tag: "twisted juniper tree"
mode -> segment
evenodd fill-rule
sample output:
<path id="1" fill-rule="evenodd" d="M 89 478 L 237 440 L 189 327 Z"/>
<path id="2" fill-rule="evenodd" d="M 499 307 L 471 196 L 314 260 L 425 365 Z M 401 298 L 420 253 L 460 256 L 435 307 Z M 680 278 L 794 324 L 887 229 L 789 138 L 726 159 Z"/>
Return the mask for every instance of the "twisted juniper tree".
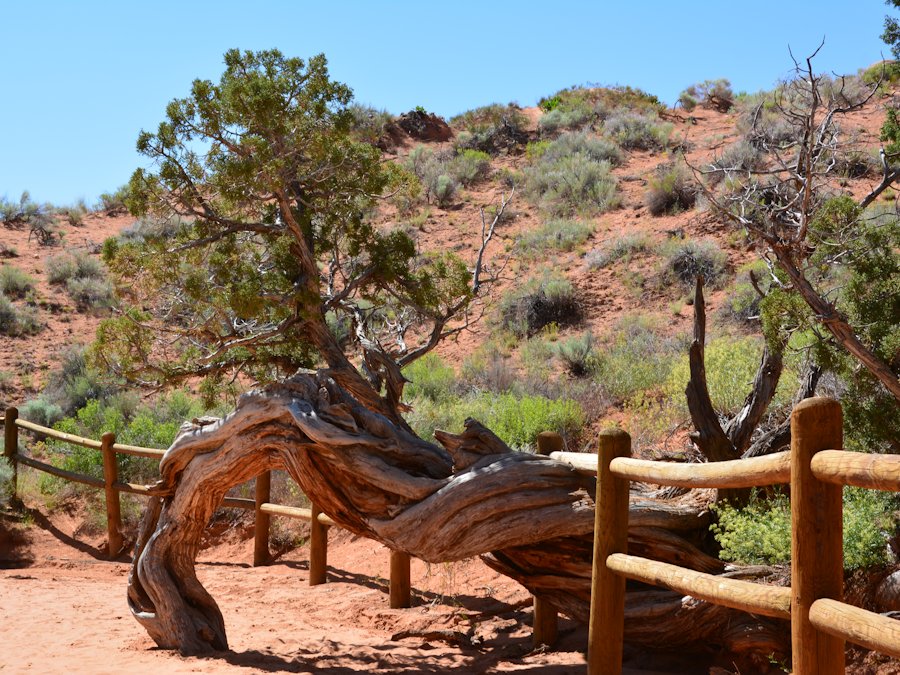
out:
<path id="1" fill-rule="evenodd" d="M 329 79 L 324 58 L 290 59 L 277 52 L 230 53 L 220 82 L 196 81 L 189 97 L 171 102 L 157 133 L 142 133 L 137 146 L 154 164 L 131 177 L 129 206 L 135 214 L 153 216 L 154 224 L 106 246 L 105 253 L 132 305 L 102 326 L 92 354 L 107 368 L 139 383 L 154 384 L 201 377 L 214 386 L 243 372 L 269 385 L 243 396 L 234 413 L 214 424 L 186 425 L 167 452 L 139 534 L 128 594 L 132 612 L 159 645 L 188 652 L 226 648 L 224 618 L 195 575 L 194 563 L 203 529 L 228 488 L 270 469 L 283 469 L 342 527 L 429 561 L 450 561 L 477 554 L 572 616 L 588 617 L 595 481 L 552 459 L 511 451 L 492 432 L 472 420 L 460 436 L 436 432 L 440 446 L 416 437 L 401 417 L 402 368 L 470 324 L 473 301 L 492 278 L 484 255 L 507 203 L 503 199 L 491 220 L 482 215 L 480 242 L 469 265 L 450 253 L 421 253 L 402 231 L 376 227 L 370 216 L 378 201 L 415 186 L 411 177 L 351 133 L 350 89 Z M 764 662 L 770 653 L 784 653 L 786 632 L 774 623 L 664 591 L 639 591 L 631 597 L 625 628 L 630 640 L 645 644 L 721 646 Z M 633 551 L 710 572 L 722 573 L 725 566 L 690 543 L 709 521 L 704 501 L 688 498 L 684 504 L 635 499 L 632 505 L 630 543 Z"/>

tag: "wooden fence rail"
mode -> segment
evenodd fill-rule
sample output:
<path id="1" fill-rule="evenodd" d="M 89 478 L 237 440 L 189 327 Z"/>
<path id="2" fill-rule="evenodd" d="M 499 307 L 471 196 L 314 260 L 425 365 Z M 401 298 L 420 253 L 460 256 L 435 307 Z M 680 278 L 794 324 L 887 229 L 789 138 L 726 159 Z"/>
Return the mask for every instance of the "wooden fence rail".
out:
<path id="1" fill-rule="evenodd" d="M 841 405 L 831 399 L 815 398 L 803 401 L 794 409 L 791 422 L 792 438 L 791 451 L 760 458 L 710 464 L 677 464 L 630 459 L 630 439 L 621 431 L 602 433 L 596 468 L 569 453 L 554 453 L 550 456 L 573 464 L 578 470 L 598 474 L 594 564 L 588 658 L 588 673 L 610 675 L 621 673 L 621 634 L 624 617 L 623 581 L 627 578 L 669 588 L 704 600 L 745 611 L 791 620 L 793 672 L 797 675 L 837 675 L 844 672 L 844 640 L 900 657 L 900 621 L 843 603 L 842 484 L 900 492 L 900 456 L 843 452 Z M 683 487 L 739 488 L 789 482 L 791 486 L 792 540 L 791 587 L 774 587 L 718 577 L 626 554 L 629 506 L 622 496 L 628 494 L 630 480 Z"/>
<path id="2" fill-rule="evenodd" d="M 146 497 L 155 495 L 154 490 L 144 485 L 119 481 L 117 455 L 122 454 L 160 460 L 165 450 L 115 443 L 115 434 L 107 433 L 98 441 L 54 430 L 19 418 L 17 408 L 7 408 L 2 420 L 4 428 L 4 456 L 12 467 L 11 489 L 14 499 L 17 494 L 18 466 L 23 465 L 54 476 L 104 491 L 107 526 L 107 554 L 114 559 L 123 549 L 120 495 L 123 492 Z M 327 530 L 337 524 L 313 504 L 311 508 L 300 508 L 271 503 L 271 472 L 266 472 L 257 478 L 255 499 L 225 497 L 221 506 L 255 511 L 253 565 L 265 565 L 270 559 L 269 552 L 270 515 L 293 518 L 311 522 L 309 585 L 325 584 L 327 568 Z M 101 451 L 103 474 L 102 479 L 65 470 L 35 459 L 19 452 L 19 429 L 29 430 L 46 438 Z M 411 598 L 410 575 L 410 556 L 401 552 L 391 551 L 390 608 L 410 607 Z"/>

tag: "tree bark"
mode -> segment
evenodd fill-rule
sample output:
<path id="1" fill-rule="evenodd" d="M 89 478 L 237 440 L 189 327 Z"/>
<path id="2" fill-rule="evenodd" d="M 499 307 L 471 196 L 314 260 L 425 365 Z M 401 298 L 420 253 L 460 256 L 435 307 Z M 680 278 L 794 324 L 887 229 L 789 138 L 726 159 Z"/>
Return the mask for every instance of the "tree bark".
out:
<path id="1" fill-rule="evenodd" d="M 129 581 L 128 602 L 135 617 L 161 647 L 192 653 L 228 648 L 223 618 L 215 602 L 197 580 L 194 565 L 202 531 L 229 488 L 271 469 L 286 469 L 314 503 L 344 528 L 430 562 L 451 561 L 486 553 L 487 563 L 518 580 L 572 617 L 587 619 L 589 603 L 595 479 L 549 458 L 511 451 L 492 432 L 470 419 L 463 435 L 437 434 L 446 448 L 427 443 L 356 402 L 329 377 L 301 374 L 280 384 L 244 395 L 233 413 L 219 422 L 201 427 L 186 425 L 160 462 L 161 481 L 154 487 L 161 496 L 152 500 L 144 516 Z M 641 619 L 631 623 L 625 639 L 641 644 L 659 644 L 676 630 L 668 623 L 674 615 L 687 632 L 678 639 L 705 648 L 711 643 L 754 654 L 762 635 L 767 649 L 781 640 L 780 653 L 784 651 L 784 634 L 776 625 L 697 601 L 678 603 L 668 594 L 651 609 L 644 599 Z M 690 539 L 709 524 L 704 503 L 690 495 L 676 503 L 632 497 L 630 542 L 633 551 L 707 572 L 720 572 L 723 565 L 691 544 Z M 752 627 L 753 638 L 742 647 L 733 626 Z"/>

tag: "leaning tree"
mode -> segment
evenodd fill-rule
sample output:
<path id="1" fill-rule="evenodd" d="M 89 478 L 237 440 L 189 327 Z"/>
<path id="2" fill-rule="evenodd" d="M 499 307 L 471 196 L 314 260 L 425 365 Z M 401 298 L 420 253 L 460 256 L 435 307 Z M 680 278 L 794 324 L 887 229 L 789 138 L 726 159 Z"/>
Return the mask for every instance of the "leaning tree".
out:
<path id="1" fill-rule="evenodd" d="M 374 225 L 372 215 L 379 201 L 416 188 L 413 178 L 371 146 L 353 139 L 350 89 L 329 79 L 324 58 L 289 59 L 276 52 L 229 53 L 220 83 L 195 81 L 190 96 L 171 102 L 157 133 L 142 133 L 137 146 L 154 164 L 132 176 L 129 205 L 136 215 L 153 217 L 104 251 L 132 305 L 103 325 L 91 353 L 106 369 L 146 385 L 202 377 L 211 391 L 244 373 L 269 384 L 242 397 L 233 413 L 214 424 L 187 425 L 167 452 L 140 530 L 127 596 L 134 615 L 160 646 L 191 652 L 227 647 L 223 616 L 195 575 L 194 563 L 203 529 L 228 488 L 272 469 L 285 469 L 315 503 L 342 527 L 428 561 L 450 561 L 476 555 L 573 617 L 585 619 L 589 605 L 595 481 L 554 460 L 511 451 L 489 430 L 472 420 L 461 435 L 436 432 L 439 446 L 415 436 L 402 417 L 403 368 L 470 324 L 480 292 L 493 277 L 486 254 L 507 202 L 480 223 L 480 236 L 469 264 L 451 254 L 421 252 L 403 231 Z M 636 589 L 629 594 L 625 637 L 634 644 L 723 648 L 756 660 L 755 671 L 788 648 L 784 625 L 664 591 Z M 629 550 L 706 572 L 740 574 L 700 549 L 709 519 L 707 500 L 692 494 L 666 501 L 635 493 L 632 497 Z M 746 452 L 771 390 L 749 399 L 738 420 L 700 430 L 697 439 L 712 461 Z M 703 383 L 694 381 L 692 411 L 711 420 L 714 415 Z M 703 330 L 699 320 L 694 359 L 702 365 Z M 759 376 L 768 387 L 779 363 Z"/>

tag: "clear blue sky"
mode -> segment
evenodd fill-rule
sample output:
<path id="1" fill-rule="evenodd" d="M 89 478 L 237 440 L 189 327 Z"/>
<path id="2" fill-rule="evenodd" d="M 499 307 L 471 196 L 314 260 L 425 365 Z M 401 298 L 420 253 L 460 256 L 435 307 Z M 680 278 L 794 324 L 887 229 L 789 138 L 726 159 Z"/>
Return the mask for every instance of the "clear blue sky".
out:
<path id="1" fill-rule="evenodd" d="M 748 3 L 725 0 L 651 0 L 644 2 L 551 0 L 416 2 L 351 0 L 220 2 L 204 1 L 1 0 L 0 195 L 15 198 L 26 188 L 35 199 L 64 205 L 83 197 L 91 204 L 99 193 L 117 188 L 143 161 L 133 148 L 140 128 L 155 129 L 169 100 L 186 95 L 194 78 L 218 79 L 227 48 L 253 49 L 278 48 L 291 57 L 326 53 L 333 77 L 352 86 L 358 100 L 398 114 L 419 105 L 445 116 L 496 101 L 533 105 L 540 97 L 570 85 L 589 82 L 638 86 L 671 103 L 685 86 L 702 79 L 728 77 L 736 91 L 769 88 L 790 71 L 789 44 L 797 57 L 809 54 L 824 36 L 826 43 L 816 64 L 821 71 L 851 73 L 889 53 L 879 39 L 887 6 L 878 0 L 757 0 Z"/>

